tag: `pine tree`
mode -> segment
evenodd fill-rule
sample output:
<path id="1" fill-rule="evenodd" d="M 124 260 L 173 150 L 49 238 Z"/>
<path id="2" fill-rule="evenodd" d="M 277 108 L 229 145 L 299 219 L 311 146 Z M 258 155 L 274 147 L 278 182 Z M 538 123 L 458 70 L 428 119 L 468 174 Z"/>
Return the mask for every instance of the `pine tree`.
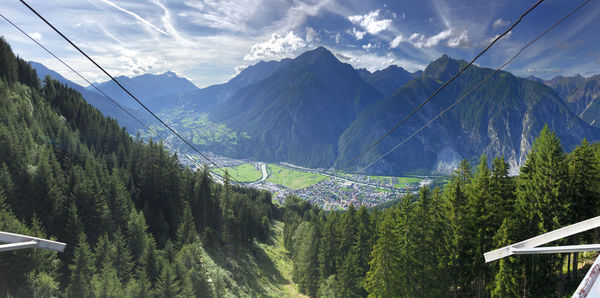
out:
<path id="1" fill-rule="evenodd" d="M 334 274 L 337 267 L 336 264 L 336 258 L 338 254 L 338 237 L 336 231 L 337 213 L 333 213 L 328 215 L 323 225 L 321 243 L 319 246 L 319 252 L 318 256 L 319 266 L 320 280 L 326 280 L 330 275 Z"/>
<path id="2" fill-rule="evenodd" d="M 370 262 L 370 269 L 367 273 L 366 278 L 365 288 L 369 294 L 369 297 L 401 297 L 398 279 L 399 270 L 400 270 L 398 251 L 400 248 L 397 240 L 397 236 L 394 232 L 395 227 L 395 223 L 391 212 L 385 212 L 384 218 L 378 230 L 378 238 L 371 254 L 372 258 Z"/>
<path id="3" fill-rule="evenodd" d="M 524 232 L 522 239 L 531 237 L 557 229 L 563 224 L 566 217 L 568 208 L 566 180 L 567 174 L 562 146 L 555 133 L 545 126 L 535 141 L 519 176 L 516 202 L 518 217 L 522 222 L 519 226 L 519 230 Z M 526 273 L 527 287 L 525 295 L 533 294 L 538 295 L 553 295 L 555 290 L 547 286 L 550 283 L 555 284 L 557 277 L 556 273 L 559 267 L 558 257 L 552 255 L 536 255 L 526 259 Z"/>
<path id="4" fill-rule="evenodd" d="M 85 234 L 81 233 L 79 237 L 79 241 L 74 251 L 73 264 L 68 266 L 71 273 L 71 275 L 67 292 L 70 297 L 88 297 L 92 296 L 91 285 L 91 280 L 95 270 L 94 261 L 95 263 L 94 256 L 89 247 Z"/>
<path id="5" fill-rule="evenodd" d="M 193 219 L 192 214 L 190 207 L 188 203 L 184 201 L 183 211 L 183 215 L 179 226 L 177 232 L 177 241 L 179 248 L 185 244 L 189 244 L 194 242 L 197 236 L 196 226 Z"/>
<path id="6" fill-rule="evenodd" d="M 114 236 L 113 243 L 115 251 L 114 260 L 115 268 L 118 276 L 123 284 L 126 284 L 130 277 L 133 265 L 131 252 L 127 246 L 127 242 L 120 229 L 117 230 Z"/>
<path id="7" fill-rule="evenodd" d="M 124 290 L 120 280 L 117 275 L 117 272 L 110 260 L 105 260 L 100 268 L 101 268 L 100 272 L 94 275 L 91 282 L 92 289 L 94 297 L 125 297 Z"/>
<path id="8" fill-rule="evenodd" d="M 181 286 L 180 282 L 176 278 L 176 276 L 171 266 L 167 265 L 162 268 L 160 275 L 156 283 L 154 294 L 159 297 L 170 298 L 180 297 L 181 291 Z"/>
<path id="9" fill-rule="evenodd" d="M 484 293 L 489 273 L 488 266 L 483 262 L 483 258 L 476 256 L 481 256 L 492 248 L 491 244 L 494 234 L 499 227 L 491 226 L 489 219 L 494 210 L 490 208 L 491 196 L 491 173 L 488 167 L 488 161 L 486 156 L 482 155 L 475 174 L 472 180 L 470 190 L 470 197 L 468 203 L 472 219 L 469 223 L 473 232 L 473 259 L 472 269 L 476 279 L 476 297 L 488 296 Z"/>
<path id="10" fill-rule="evenodd" d="M 600 195 L 600 190 L 598 187 L 600 184 L 597 160 L 594 156 L 594 152 L 585 138 L 581 145 L 577 146 L 568 156 L 568 191 L 570 200 L 570 222 L 579 222 L 594 217 L 599 206 L 598 199 Z M 579 254 L 575 253 L 573 257 L 573 275 L 577 279 L 578 271 L 578 260 Z M 581 235 L 574 235 L 576 244 L 580 244 L 581 239 Z M 588 243 L 592 240 L 590 236 L 583 240 Z"/>
<path id="11" fill-rule="evenodd" d="M 470 278 L 471 272 L 462 269 L 468 267 L 471 263 L 469 251 L 471 243 L 469 243 L 470 237 L 470 222 L 468 206 L 468 188 L 471 177 L 471 169 L 469 163 L 463 160 L 453 175 L 450 183 L 446 186 L 444 194 L 448 227 L 446 239 L 446 264 L 449 276 L 451 276 L 453 292 L 454 297 L 458 296 L 459 288 L 464 290 Z"/>

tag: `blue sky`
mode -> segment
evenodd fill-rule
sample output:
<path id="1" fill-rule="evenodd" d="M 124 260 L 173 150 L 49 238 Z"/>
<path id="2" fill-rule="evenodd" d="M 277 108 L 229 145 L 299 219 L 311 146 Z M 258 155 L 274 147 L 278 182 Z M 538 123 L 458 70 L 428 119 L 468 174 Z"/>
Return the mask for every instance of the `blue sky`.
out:
<path id="1" fill-rule="evenodd" d="M 176 1 L 154 0 L 72 0 L 66 1 L 28 0 L 30 4 L 113 74 L 132 76 L 144 73 L 162 73 L 170 70 L 189 79 L 200 87 L 227 81 L 238 71 L 261 60 L 276 60 L 294 56 L 321 45 L 331 49 L 341 61 L 373 71 L 395 64 L 412 71 L 422 69 L 430 62 L 445 53 L 454 58 L 470 60 L 494 37 L 504 30 L 535 2 L 531 0 L 463 1 L 425 1 L 305 0 L 237 0 L 213 1 L 182 0 Z M 600 73 L 600 0 L 592 2 L 534 45 L 509 66 L 508 70 L 520 76 L 534 75 L 545 78 L 579 73 L 585 76 Z M 546 0 L 520 23 L 511 35 L 496 45 L 477 62 L 480 66 L 497 67 L 527 42 L 579 4 L 583 0 Z M 1 12 L 93 81 L 103 81 L 108 79 L 16 0 L 0 2 Z M 26 59 L 40 62 L 79 83 L 79 79 L 5 21 L 0 19 L 0 34 L 8 40 L 17 54 Z"/>

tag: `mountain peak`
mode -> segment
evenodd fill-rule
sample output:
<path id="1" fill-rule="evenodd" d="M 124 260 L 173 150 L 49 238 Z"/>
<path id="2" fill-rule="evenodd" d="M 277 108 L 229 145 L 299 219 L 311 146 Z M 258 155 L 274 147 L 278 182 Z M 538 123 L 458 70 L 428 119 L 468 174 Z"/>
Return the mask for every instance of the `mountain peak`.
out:
<path id="1" fill-rule="evenodd" d="M 164 73 L 163 76 L 171 77 L 175 76 L 176 78 L 177 76 L 174 72 L 170 71 L 168 71 Z"/>
<path id="2" fill-rule="evenodd" d="M 306 62 L 323 62 L 327 60 L 332 61 L 334 60 L 340 62 L 335 57 L 331 51 L 326 48 L 322 46 L 320 46 L 312 50 L 307 51 L 303 53 L 295 59 L 293 60 L 300 60 L 307 59 Z"/>
<path id="3" fill-rule="evenodd" d="M 460 67 L 466 66 L 467 62 L 463 60 L 457 60 L 452 58 L 445 54 L 443 54 L 440 58 L 430 63 L 426 68 L 424 72 L 425 76 L 439 80 L 448 80 L 462 68 Z"/>

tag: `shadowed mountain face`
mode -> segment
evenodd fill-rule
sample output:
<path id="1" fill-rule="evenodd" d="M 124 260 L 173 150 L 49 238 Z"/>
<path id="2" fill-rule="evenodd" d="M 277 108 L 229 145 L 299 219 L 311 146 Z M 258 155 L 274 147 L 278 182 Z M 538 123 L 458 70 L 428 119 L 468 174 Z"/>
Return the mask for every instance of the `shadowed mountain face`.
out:
<path id="1" fill-rule="evenodd" d="M 539 82 L 518 78 L 507 72 L 500 72 L 471 95 L 416 136 L 370 168 L 369 172 L 390 174 L 423 171 L 444 171 L 453 167 L 463 158 L 473 160 L 483 152 L 489 157 L 504 156 L 514 169 L 523 163 L 535 137 L 545 124 L 555 131 L 566 148 L 572 148 L 584 138 L 595 140 L 600 139 L 600 130 L 590 126 L 575 115 L 552 89 Z M 391 97 L 381 100 L 363 112 L 340 137 L 337 165 L 344 164 L 402 119 L 445 81 L 459 70 L 466 62 L 452 59 L 445 55 L 427 66 L 422 76 L 406 84 Z M 413 117 L 359 161 L 353 167 L 364 166 L 402 141 L 486 77 L 493 70 L 477 67 L 472 67 L 439 94 Z"/>
<path id="2" fill-rule="evenodd" d="M 102 95 L 95 92 L 90 91 L 84 87 L 73 82 L 63 77 L 63 76 L 39 63 L 31 61 L 30 64 L 36 71 L 40 79 L 43 80 L 47 75 L 65 85 L 78 91 L 88 103 L 100 110 L 105 115 L 118 120 L 120 125 L 126 127 L 130 133 L 135 134 L 138 130 L 143 128 L 143 125 L 142 125 Z M 125 107 L 131 114 L 138 115 L 135 109 Z"/>
<path id="3" fill-rule="evenodd" d="M 285 161 L 315 167 L 326 167 L 331 165 L 336 158 L 338 138 L 351 122 L 366 108 L 384 96 L 365 82 L 349 64 L 345 64 L 336 59 L 327 49 L 320 47 L 297 57 L 265 79 L 241 89 L 230 98 L 217 106 L 210 116 L 211 120 L 225 123 L 229 126 L 250 136 L 240 148 L 241 152 L 253 158 L 272 161 Z"/>
<path id="4" fill-rule="evenodd" d="M 162 109 L 163 102 L 152 100 L 152 98 L 162 97 L 166 95 L 174 95 L 169 100 L 177 100 L 177 94 L 188 93 L 199 89 L 188 80 L 178 76 L 174 73 L 170 71 L 160 75 L 146 74 L 131 78 L 124 76 L 115 77 L 123 86 L 129 90 L 144 104 L 149 104 L 150 109 L 157 110 Z M 128 107 L 136 109 L 139 108 L 138 104 L 132 99 L 115 83 L 111 81 L 94 84 L 121 104 Z M 85 88 L 92 92 L 97 92 L 93 87 L 89 86 Z"/>
<path id="5" fill-rule="evenodd" d="M 132 78 L 121 78 L 124 84 L 139 84 L 130 89 L 152 109 L 200 148 L 229 156 L 276 162 L 289 162 L 304 166 L 324 168 L 345 163 L 396 124 L 461 68 L 467 62 L 452 59 L 445 55 L 431 63 L 426 69 L 412 74 L 399 67 L 392 67 L 371 73 L 363 69 L 357 70 L 338 60 L 327 49 L 320 47 L 292 59 L 256 63 L 226 83 L 198 89 L 186 80 L 169 73 L 157 76 L 148 75 Z M 535 137 L 545 124 L 555 131 L 566 149 L 574 148 L 584 137 L 591 141 L 600 140 L 600 130 L 587 124 L 600 125 L 600 77 L 558 77 L 543 83 L 516 77 L 507 72 L 501 72 L 408 142 L 369 169 L 371 173 L 394 174 L 452 170 L 462 158 L 474 161 L 483 151 L 489 157 L 504 155 L 515 171 L 522 163 Z M 473 66 L 440 93 L 413 117 L 363 158 L 350 166 L 355 169 L 366 165 L 411 134 L 486 77 L 492 70 Z M 103 97 L 63 78 L 42 65 L 32 63 L 40 76 L 48 74 L 81 92 L 87 101 L 135 132 L 140 128 L 136 122 Z M 157 125 L 135 107 L 128 110 L 151 124 Z M 103 90 L 117 92 L 107 83 L 102 83 Z M 150 93 L 141 86 L 150 86 L 156 96 L 148 97 Z M 132 99 L 120 97 L 130 104 Z M 169 86 L 156 87 L 152 84 Z"/>
<path id="6" fill-rule="evenodd" d="M 284 59 L 280 61 L 271 61 L 267 62 L 261 61 L 254 65 L 248 67 L 226 83 L 214 85 L 186 93 L 173 95 L 173 94 L 154 98 L 150 100 L 149 105 L 159 110 L 164 110 L 166 113 L 168 109 L 174 108 L 177 106 L 185 106 L 187 110 L 192 110 L 197 113 L 208 112 L 212 110 L 216 105 L 222 103 L 242 88 L 246 86 L 264 79 L 269 76 L 280 67 L 287 64 L 292 59 Z"/>
<path id="7" fill-rule="evenodd" d="M 597 75 L 587 78 L 580 75 L 569 77 L 558 76 L 545 82 L 549 86 L 553 88 L 561 97 L 569 107 L 574 112 L 585 121 L 593 126 L 600 127 L 600 75 Z"/>
<path id="8" fill-rule="evenodd" d="M 364 80 L 375 88 L 381 93 L 385 96 L 390 96 L 398 89 L 403 86 L 409 81 L 416 77 L 421 76 L 409 72 L 402 68 L 394 65 L 392 65 L 382 70 L 378 70 L 372 73 L 365 69 L 361 69 L 357 70 L 359 74 Z"/>

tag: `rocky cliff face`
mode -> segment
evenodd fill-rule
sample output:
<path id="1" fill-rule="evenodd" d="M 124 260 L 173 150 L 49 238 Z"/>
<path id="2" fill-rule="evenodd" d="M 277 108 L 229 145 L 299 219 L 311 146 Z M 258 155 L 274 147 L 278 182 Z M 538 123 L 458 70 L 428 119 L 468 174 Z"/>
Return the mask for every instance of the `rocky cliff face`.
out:
<path id="1" fill-rule="evenodd" d="M 588 125 L 567 108 L 558 95 L 550 88 L 541 83 L 516 77 L 506 72 L 500 72 L 471 95 L 412 139 L 372 167 L 370 173 L 402 173 L 420 171 L 448 171 L 459 160 L 463 158 L 474 161 L 483 152 L 489 157 L 504 156 L 514 170 L 523 163 L 537 134 L 546 124 L 557 133 L 566 148 L 572 148 L 584 138 L 595 140 L 600 139 L 600 131 Z M 410 82 L 389 98 L 379 101 L 364 112 L 341 136 L 337 165 L 345 163 L 404 117 L 462 66 L 465 62 L 444 56 L 429 65 L 421 77 Z M 354 168 L 366 165 L 380 155 L 402 141 L 493 71 L 485 68 L 472 67 L 448 86 L 414 116 L 356 164 Z"/>

